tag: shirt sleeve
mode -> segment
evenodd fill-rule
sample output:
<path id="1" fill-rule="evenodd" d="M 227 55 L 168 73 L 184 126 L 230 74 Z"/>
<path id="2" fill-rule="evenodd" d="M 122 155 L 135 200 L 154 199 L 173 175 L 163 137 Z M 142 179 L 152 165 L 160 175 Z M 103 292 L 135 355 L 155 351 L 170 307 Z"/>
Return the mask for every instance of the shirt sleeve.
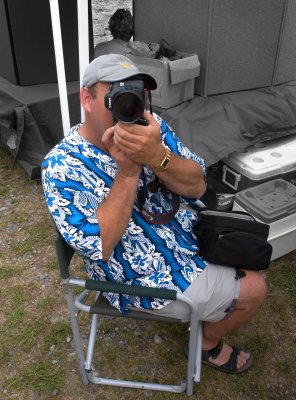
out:
<path id="1" fill-rule="evenodd" d="M 73 156 L 68 154 L 64 156 L 52 154 L 49 158 L 45 160 L 42 166 L 42 181 L 45 194 L 45 198 L 51 215 L 58 229 L 64 238 L 77 252 L 94 260 L 102 259 L 102 245 L 99 226 L 96 214 L 97 209 L 108 194 L 109 189 L 102 178 L 98 176 L 82 162 Z"/>
<path id="2" fill-rule="evenodd" d="M 190 159 L 197 162 L 201 166 L 204 176 L 205 181 L 206 179 L 206 175 L 207 171 L 206 164 L 203 158 L 199 156 L 194 152 L 184 145 L 180 139 L 165 121 L 161 117 L 154 113 L 154 116 L 160 124 L 161 128 L 162 141 L 165 146 L 171 149 L 172 152 L 185 158 Z M 182 202 L 193 206 L 200 206 L 200 203 L 198 199 L 191 198 L 187 198 L 180 196 Z"/>

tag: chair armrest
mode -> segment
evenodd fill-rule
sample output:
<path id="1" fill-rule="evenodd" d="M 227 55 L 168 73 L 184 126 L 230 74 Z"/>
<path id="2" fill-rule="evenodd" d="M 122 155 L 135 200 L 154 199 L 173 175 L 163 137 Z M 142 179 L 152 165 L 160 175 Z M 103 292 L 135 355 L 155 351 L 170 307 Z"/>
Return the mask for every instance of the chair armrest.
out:
<path id="1" fill-rule="evenodd" d="M 103 292 L 107 292 L 123 294 L 128 294 L 138 296 L 145 296 L 164 299 L 176 300 L 177 296 L 177 291 L 169 289 L 147 287 L 130 285 L 126 284 L 118 283 L 104 282 L 106 281 L 85 280 L 85 288 L 90 290 L 94 290 Z"/>

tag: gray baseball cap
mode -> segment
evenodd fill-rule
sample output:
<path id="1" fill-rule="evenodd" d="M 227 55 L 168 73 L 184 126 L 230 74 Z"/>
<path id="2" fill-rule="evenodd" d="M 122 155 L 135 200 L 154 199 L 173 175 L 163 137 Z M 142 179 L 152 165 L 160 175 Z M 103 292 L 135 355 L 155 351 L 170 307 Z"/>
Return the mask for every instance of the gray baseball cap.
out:
<path id="1" fill-rule="evenodd" d="M 145 83 L 145 87 L 148 89 L 153 90 L 157 88 L 157 84 L 154 78 L 148 74 L 142 73 L 132 61 L 126 57 L 120 54 L 106 54 L 108 55 L 103 55 L 96 58 L 86 67 L 83 78 L 83 86 L 89 87 L 97 82 L 107 82 L 109 83 L 121 81 L 134 77 L 139 77 L 143 79 Z"/>

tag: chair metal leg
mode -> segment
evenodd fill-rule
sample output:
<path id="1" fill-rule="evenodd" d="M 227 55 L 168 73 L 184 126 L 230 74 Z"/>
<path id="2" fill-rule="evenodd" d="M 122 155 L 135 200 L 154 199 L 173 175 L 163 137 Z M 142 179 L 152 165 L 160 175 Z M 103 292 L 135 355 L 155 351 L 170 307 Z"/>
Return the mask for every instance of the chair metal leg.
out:
<path id="1" fill-rule="evenodd" d="M 75 347 L 79 363 L 79 368 L 83 383 L 83 384 L 88 385 L 89 381 L 87 374 L 85 370 L 85 362 L 84 355 L 79 328 L 76 315 L 76 310 L 74 302 L 72 290 L 68 283 L 64 281 L 64 288 L 69 311 L 70 319 L 73 335 Z"/>
<path id="2" fill-rule="evenodd" d="M 90 372 L 88 376 L 89 381 L 95 384 L 107 385 L 111 386 L 122 387 L 151 390 L 170 392 L 177 393 L 181 393 L 185 391 L 186 387 L 186 380 L 181 381 L 180 385 L 170 385 L 153 383 L 139 382 L 123 380 L 119 380 L 106 378 L 102 378 L 95 376 Z"/>
<path id="3" fill-rule="evenodd" d="M 98 323 L 99 319 L 97 314 L 92 315 L 92 319 L 89 336 L 88 346 L 86 359 L 85 364 L 85 369 L 89 372 L 92 368 L 92 361 L 94 352 L 94 348 L 96 340 L 96 338 Z"/>
<path id="4" fill-rule="evenodd" d="M 197 341 L 198 335 L 198 320 L 196 312 L 192 311 L 191 317 L 190 328 L 190 332 L 188 354 L 188 361 L 187 384 L 187 389 L 186 391 L 188 396 L 191 396 L 193 392 L 193 379 L 195 375 L 195 366 L 197 349 L 198 345 Z"/>
<path id="5" fill-rule="evenodd" d="M 198 321 L 197 334 L 197 346 L 196 351 L 195 368 L 194 381 L 198 383 L 200 382 L 201 376 L 201 364 L 202 350 L 203 330 L 203 325 L 202 321 Z"/>
<path id="6" fill-rule="evenodd" d="M 176 298 L 188 304 L 191 310 L 190 323 L 190 332 L 188 354 L 188 361 L 187 384 L 187 395 L 190 396 L 193 394 L 193 381 L 200 382 L 201 364 L 202 341 L 203 337 L 202 330 L 202 322 L 198 318 L 198 308 L 192 301 L 182 294 L 178 293 Z"/>

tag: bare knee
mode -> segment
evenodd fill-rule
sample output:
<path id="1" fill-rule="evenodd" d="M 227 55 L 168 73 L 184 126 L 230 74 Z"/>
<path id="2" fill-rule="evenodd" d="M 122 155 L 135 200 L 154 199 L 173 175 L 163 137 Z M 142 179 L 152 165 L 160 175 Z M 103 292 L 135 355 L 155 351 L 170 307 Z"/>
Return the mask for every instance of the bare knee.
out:
<path id="1" fill-rule="evenodd" d="M 267 287 L 266 282 L 261 273 L 254 271 L 250 271 L 246 271 L 246 276 L 240 280 L 240 292 L 238 302 L 238 307 L 239 304 L 244 305 L 248 305 L 252 307 L 256 307 L 257 308 L 261 306 L 264 301 L 266 297 L 267 291 Z"/>

